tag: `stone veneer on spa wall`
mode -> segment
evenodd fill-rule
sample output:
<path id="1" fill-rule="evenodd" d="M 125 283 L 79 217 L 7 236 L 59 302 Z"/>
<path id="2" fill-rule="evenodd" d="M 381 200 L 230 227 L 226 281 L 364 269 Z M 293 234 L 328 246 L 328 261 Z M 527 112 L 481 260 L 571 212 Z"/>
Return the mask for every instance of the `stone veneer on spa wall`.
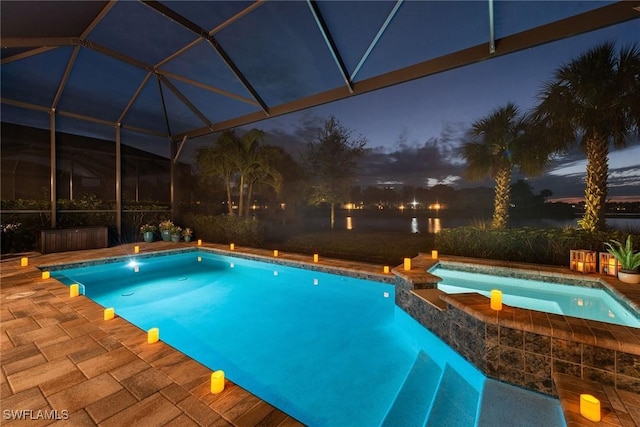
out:
<path id="1" fill-rule="evenodd" d="M 487 376 L 551 395 L 558 395 L 552 378 L 554 373 L 562 373 L 640 394 L 640 330 L 634 328 L 504 306 L 501 312 L 490 310 L 488 298 L 476 293 L 450 295 L 437 290 L 434 277 L 427 273 L 413 274 L 396 270 L 396 304 L 446 342 Z M 425 271 L 435 263 L 430 259 L 420 260 L 421 256 L 414 259 L 414 268 Z M 427 301 L 420 289 L 434 289 L 430 293 L 433 304 Z"/>

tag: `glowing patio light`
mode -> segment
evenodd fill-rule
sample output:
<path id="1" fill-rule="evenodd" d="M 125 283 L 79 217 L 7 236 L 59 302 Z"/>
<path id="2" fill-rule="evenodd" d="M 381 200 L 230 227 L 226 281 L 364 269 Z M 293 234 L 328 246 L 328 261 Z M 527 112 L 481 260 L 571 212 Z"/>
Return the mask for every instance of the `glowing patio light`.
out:
<path id="1" fill-rule="evenodd" d="M 407 271 L 411 270 L 411 258 L 404 258 L 404 270 Z"/>
<path id="2" fill-rule="evenodd" d="M 278 257 L 279 255 L 279 251 L 277 250 L 273 250 L 273 255 L 274 257 Z"/>
<path id="3" fill-rule="evenodd" d="M 50 277 L 50 272 L 48 271 L 42 271 L 42 279 L 49 279 Z"/>
<path id="4" fill-rule="evenodd" d="M 197 245 L 200 246 L 202 246 L 202 240 L 200 239 L 197 240 Z"/>
<path id="5" fill-rule="evenodd" d="M 134 245 L 134 253 L 138 253 L 140 252 L 140 248 L 137 244 L 135 247 Z"/>
<path id="6" fill-rule="evenodd" d="M 313 261 L 314 263 L 318 263 L 319 261 L 319 254 L 314 254 L 313 257 Z"/>
<path id="7" fill-rule="evenodd" d="M 431 258 L 435 260 L 439 259 L 438 258 L 438 251 L 436 250 L 432 250 L 431 254 Z"/>
<path id="8" fill-rule="evenodd" d="M 386 274 L 388 274 L 390 271 L 390 267 L 388 266 L 384 266 L 383 268 L 383 272 Z"/>
<path id="9" fill-rule="evenodd" d="M 490 295 L 490 305 L 491 309 L 498 311 L 502 310 L 502 292 L 499 290 L 491 290 Z"/>
<path id="10" fill-rule="evenodd" d="M 219 370 L 211 373 L 211 393 L 216 394 L 221 393 L 224 389 L 225 375 L 223 370 Z"/>
<path id="11" fill-rule="evenodd" d="M 592 395 L 588 394 L 580 394 L 580 414 L 587 419 L 591 421 L 598 422 L 601 420 L 601 412 L 600 401 Z"/>
<path id="12" fill-rule="evenodd" d="M 79 294 L 79 285 L 77 284 L 72 284 L 70 287 L 70 297 L 77 297 Z"/>
<path id="13" fill-rule="evenodd" d="M 20 262 L 21 267 L 25 267 L 28 266 L 28 258 L 26 257 L 22 257 L 21 260 L 21 264 Z"/>
<path id="14" fill-rule="evenodd" d="M 155 343 L 159 341 L 159 328 L 155 327 L 148 330 L 147 343 L 151 344 Z"/>
<path id="15" fill-rule="evenodd" d="M 115 312 L 114 308 L 110 307 L 112 308 L 105 308 L 104 311 L 103 317 L 105 321 L 112 320 L 115 316 Z"/>
<path id="16" fill-rule="evenodd" d="M 235 250 L 235 244 L 233 243 L 230 244 L 230 249 L 231 251 Z"/>

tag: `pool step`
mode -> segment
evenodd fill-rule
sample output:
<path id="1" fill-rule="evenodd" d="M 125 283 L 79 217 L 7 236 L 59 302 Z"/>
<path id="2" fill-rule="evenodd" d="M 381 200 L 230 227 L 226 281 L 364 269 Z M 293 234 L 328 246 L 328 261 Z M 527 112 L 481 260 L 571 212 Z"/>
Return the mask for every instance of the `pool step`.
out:
<path id="1" fill-rule="evenodd" d="M 425 352 L 420 351 L 405 380 L 381 426 L 395 427 L 396 426 L 419 426 L 424 424 L 431 408 L 432 403 L 438 389 L 438 385 L 442 376 L 442 370 Z"/>
<path id="2" fill-rule="evenodd" d="M 549 396 L 529 392 L 519 387 L 488 378 L 486 378 L 477 427 L 492 427 L 496 425 L 497 420 L 511 420 L 519 426 L 523 427 L 554 426 L 566 426 L 565 422 L 557 400 Z M 581 425 L 578 420 L 570 425 L 577 426 Z M 571 408 L 579 408 L 577 401 Z M 594 425 L 589 421 L 583 419 L 587 425 Z M 612 423 L 606 425 L 616 425 Z"/>
<path id="3" fill-rule="evenodd" d="M 447 364 L 444 371 L 422 350 L 418 355 L 397 396 L 381 425 L 386 427 L 405 426 L 475 426 L 480 396 L 477 390 L 473 387 L 454 369 Z"/>
<path id="4" fill-rule="evenodd" d="M 434 403 L 427 419 L 426 426 L 475 426 L 480 397 L 480 393 L 473 387 L 454 369 L 447 365 L 445 369 L 436 394 Z"/>

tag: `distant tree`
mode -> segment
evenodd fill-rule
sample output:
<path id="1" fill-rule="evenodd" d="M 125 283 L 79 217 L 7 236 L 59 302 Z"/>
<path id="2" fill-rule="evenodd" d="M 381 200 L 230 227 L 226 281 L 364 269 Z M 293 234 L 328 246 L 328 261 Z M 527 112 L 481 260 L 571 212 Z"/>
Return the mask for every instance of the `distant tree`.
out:
<path id="1" fill-rule="evenodd" d="M 563 150 L 579 141 L 580 146 L 586 151 L 587 161 L 585 199 L 585 213 L 579 224 L 584 230 L 595 230 L 604 229 L 607 191 L 608 165 L 608 153 L 610 141 L 617 148 L 625 146 L 630 135 L 638 133 L 640 122 L 640 48 L 635 44 L 615 51 L 614 43 L 608 42 L 591 49 L 556 70 L 554 79 L 545 83 L 539 96 L 540 100 L 534 114 L 547 133 L 545 138 L 555 144 L 557 150 Z"/>
<path id="2" fill-rule="evenodd" d="M 196 152 L 196 162 L 200 175 L 206 178 L 218 178 L 223 180 L 227 196 L 228 214 L 233 215 L 232 191 L 230 191 L 235 180 L 238 190 L 238 216 L 247 216 L 254 185 L 264 184 L 269 185 L 276 190 L 279 190 L 282 179 L 280 173 L 270 164 L 272 147 L 261 145 L 264 134 L 261 130 L 253 129 L 239 137 L 234 130 L 224 131 L 218 138 L 213 145 L 200 147 Z"/>
<path id="3" fill-rule="evenodd" d="M 547 203 L 549 196 L 550 198 L 553 194 L 553 192 L 549 189 L 543 189 L 542 191 L 541 189 L 540 196 L 544 199 L 544 203 Z"/>
<path id="4" fill-rule="evenodd" d="M 461 152 L 467 163 L 465 174 L 466 178 L 472 180 L 482 180 L 488 177 L 495 181 L 494 210 L 492 220 L 492 227 L 498 229 L 506 227 L 509 213 L 510 186 L 514 169 L 518 168 L 524 175 L 534 175 L 542 172 L 549 158 L 541 147 L 534 148 L 530 140 L 534 138 L 535 132 L 527 116 L 520 113 L 517 107 L 511 102 L 505 106 L 498 108 L 488 115 L 473 123 L 461 148 Z"/>
<path id="5" fill-rule="evenodd" d="M 233 154 L 236 150 L 237 138 L 233 130 L 227 130 L 222 133 L 211 146 L 205 146 L 199 147 L 196 151 L 196 163 L 200 176 L 205 179 L 221 179 L 224 184 L 227 200 L 228 213 L 232 216 L 233 212 L 231 185 L 235 169 L 233 158 Z"/>
<path id="6" fill-rule="evenodd" d="M 256 154 L 256 162 L 247 174 L 245 179 L 247 184 L 247 192 L 246 197 L 247 201 L 245 209 L 245 214 L 247 217 L 253 196 L 254 188 L 258 186 L 266 186 L 271 188 L 277 193 L 280 191 L 283 179 L 275 164 L 279 155 L 280 157 L 282 150 L 278 147 L 266 145 L 261 147 Z"/>
<path id="7" fill-rule="evenodd" d="M 358 167 L 358 161 L 368 151 L 365 147 L 367 141 L 365 137 L 351 138 L 351 132 L 341 125 L 335 117 L 331 116 L 324 123 L 314 140 L 308 143 L 304 155 L 304 159 L 311 182 L 311 190 L 308 202 L 315 204 L 327 203 L 330 207 L 330 223 L 333 230 L 335 222 L 335 204 L 345 201 L 348 197 L 355 173 Z"/>

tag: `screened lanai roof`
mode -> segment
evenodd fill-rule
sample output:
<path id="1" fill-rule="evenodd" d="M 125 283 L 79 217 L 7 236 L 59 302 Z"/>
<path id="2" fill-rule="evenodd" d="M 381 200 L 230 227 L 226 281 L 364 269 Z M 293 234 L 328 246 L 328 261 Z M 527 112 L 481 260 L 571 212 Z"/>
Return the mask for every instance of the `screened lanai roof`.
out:
<path id="1" fill-rule="evenodd" d="M 254 122 L 382 88 L 640 17 L 640 1 L 601 2 L 597 1 L 254 1 L 1 1 L 2 68 L 2 121 L 48 129 L 50 111 L 57 113 L 56 130 L 101 137 L 100 128 L 111 134 L 114 125 L 140 134 L 170 137 L 176 141 Z"/>

